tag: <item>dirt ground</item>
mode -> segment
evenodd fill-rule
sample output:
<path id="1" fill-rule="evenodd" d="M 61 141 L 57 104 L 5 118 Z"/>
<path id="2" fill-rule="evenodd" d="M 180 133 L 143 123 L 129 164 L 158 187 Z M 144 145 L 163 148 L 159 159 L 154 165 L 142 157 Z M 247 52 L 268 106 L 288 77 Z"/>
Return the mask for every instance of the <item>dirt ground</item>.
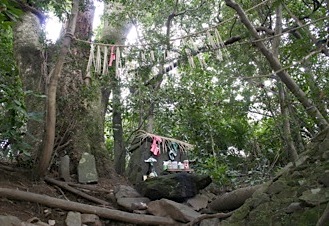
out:
<path id="1" fill-rule="evenodd" d="M 36 193 L 62 199 L 93 205 L 97 205 L 81 197 L 79 197 L 65 190 L 53 185 L 49 184 L 44 181 L 36 181 L 32 179 L 33 177 L 30 172 L 18 167 L 14 164 L 4 163 L 0 162 L 0 188 L 7 188 Z M 48 207 L 35 203 L 13 200 L 9 200 L 6 198 L 0 197 L 0 215 L 11 215 L 17 217 L 23 221 L 27 221 L 33 218 L 37 218 L 46 223 L 50 220 L 55 220 L 56 225 L 65 225 L 64 222 L 68 211 Z M 88 186 L 102 190 L 105 192 L 83 190 L 84 192 L 113 204 L 113 207 L 116 208 L 115 204 L 113 201 L 113 194 L 110 193 L 119 185 L 129 185 L 127 179 L 116 174 L 114 171 L 106 178 L 102 177 L 97 184 L 89 185 Z M 57 174 L 54 173 L 47 176 L 56 179 Z M 73 178 L 72 182 L 76 182 L 75 176 L 72 174 Z"/>

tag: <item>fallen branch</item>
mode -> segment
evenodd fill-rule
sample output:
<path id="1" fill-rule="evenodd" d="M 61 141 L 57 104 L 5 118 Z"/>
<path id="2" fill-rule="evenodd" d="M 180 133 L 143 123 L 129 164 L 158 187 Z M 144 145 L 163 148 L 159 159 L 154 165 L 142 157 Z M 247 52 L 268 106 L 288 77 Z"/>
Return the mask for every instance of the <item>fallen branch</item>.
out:
<path id="1" fill-rule="evenodd" d="M 113 193 L 113 191 L 106 189 L 102 188 L 98 188 L 91 186 L 93 185 L 78 184 L 71 182 L 67 182 L 66 181 L 67 185 L 75 187 L 80 188 L 91 191 L 103 193 Z"/>
<path id="2" fill-rule="evenodd" d="M 70 192 L 80 196 L 86 199 L 102 205 L 108 206 L 112 205 L 110 203 L 92 196 L 85 193 L 70 186 L 67 183 L 63 182 L 47 177 L 44 179 L 45 181 L 58 186 Z"/>
<path id="3" fill-rule="evenodd" d="M 0 165 L 0 169 L 12 172 L 24 172 L 22 173 L 26 172 L 29 172 L 29 170 L 22 168 L 9 166 L 1 164 Z"/>
<path id="4" fill-rule="evenodd" d="M 88 213 L 97 215 L 101 217 L 118 221 L 131 223 L 135 224 L 139 224 L 164 225 L 175 225 L 176 222 L 170 218 L 148 215 L 130 213 L 118 210 L 111 209 L 95 206 L 59 199 L 44 195 L 37 194 L 29 192 L 22 191 L 5 188 L 0 188 L 0 197 L 22 201 L 33 202 L 41 204 L 49 207 L 72 211 L 77 211 L 83 213 Z"/>
<path id="5" fill-rule="evenodd" d="M 208 214 L 204 214 L 196 218 L 192 221 L 188 223 L 187 222 L 187 226 L 192 226 L 196 224 L 205 219 L 214 218 L 222 219 L 230 217 L 233 213 L 234 212 L 227 212 L 229 213 L 224 213 Z"/>

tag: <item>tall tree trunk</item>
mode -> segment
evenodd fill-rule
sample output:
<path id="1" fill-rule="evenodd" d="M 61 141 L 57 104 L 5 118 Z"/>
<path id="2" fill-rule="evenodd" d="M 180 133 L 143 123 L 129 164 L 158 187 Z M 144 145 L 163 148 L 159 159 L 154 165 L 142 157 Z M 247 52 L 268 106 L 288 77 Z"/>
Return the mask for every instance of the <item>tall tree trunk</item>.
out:
<path id="1" fill-rule="evenodd" d="M 71 170 L 75 171 L 82 154 L 85 152 L 95 155 L 97 169 L 100 176 L 108 176 L 111 171 L 110 157 L 106 150 L 104 142 L 104 130 L 105 114 L 110 93 L 108 84 L 103 77 L 95 73 L 87 76 L 86 68 L 90 52 L 91 44 L 79 41 L 81 40 L 90 41 L 93 30 L 92 26 L 95 8 L 92 1 L 85 1 L 83 7 L 84 11 L 79 11 L 76 24 L 75 37 L 80 40 L 72 41 L 70 55 L 67 59 L 67 63 L 63 66 L 63 72 L 58 91 L 58 115 L 54 159 L 62 156 L 68 154 L 73 162 Z"/>
<path id="2" fill-rule="evenodd" d="M 40 160 L 38 166 L 37 173 L 40 177 L 44 176 L 48 169 L 54 148 L 56 120 L 56 99 L 57 85 L 62 72 L 62 70 L 65 60 L 65 58 L 68 54 L 71 41 L 74 34 L 75 30 L 76 21 L 79 8 L 79 0 L 74 0 L 72 8 L 71 15 L 67 31 L 63 39 L 59 57 L 58 58 L 54 68 L 50 73 L 50 79 L 48 87 L 47 100 L 46 125 L 45 138 L 43 142 L 43 148 L 41 154 Z"/>
<path id="3" fill-rule="evenodd" d="M 124 141 L 122 119 L 122 109 L 121 92 L 120 73 L 118 73 L 118 68 L 116 68 L 118 64 L 117 63 L 114 70 L 109 70 L 109 78 L 111 79 L 112 101 L 112 125 L 114 144 L 113 150 L 114 154 L 114 166 L 115 170 L 118 174 L 123 175 L 125 171 L 126 161 L 126 151 Z M 103 31 L 102 38 L 103 42 L 106 42 L 111 44 L 120 45 L 124 44 L 127 35 L 130 29 L 130 25 L 126 20 L 122 20 L 121 23 L 114 25 L 109 23 L 112 21 L 105 21 Z M 120 14 L 122 9 L 122 5 L 118 3 L 107 3 L 104 8 L 104 14 Z M 116 56 L 116 60 L 119 60 L 120 56 Z"/>
<path id="4" fill-rule="evenodd" d="M 126 157 L 126 153 L 125 149 L 123 133 L 122 116 L 121 90 L 119 79 L 116 75 L 110 77 L 112 77 L 112 123 L 114 142 L 114 164 L 115 170 L 118 174 L 122 175 L 125 173 Z"/>
<path id="5" fill-rule="evenodd" d="M 308 114 L 319 127 L 322 130 L 328 127 L 329 124 L 325 117 L 322 115 L 318 109 L 306 95 L 304 92 L 298 85 L 283 68 L 278 58 L 274 56 L 272 52 L 268 49 L 266 47 L 262 41 L 260 41 L 260 37 L 257 32 L 257 31 L 248 18 L 246 14 L 242 8 L 235 1 L 229 0 L 225 0 L 226 4 L 237 12 L 242 22 L 246 27 L 255 39 L 254 43 L 259 50 L 265 57 L 268 61 L 272 69 L 277 72 L 278 76 L 281 80 L 299 101 L 303 106 Z"/>
<path id="6" fill-rule="evenodd" d="M 288 100 L 286 97 L 286 93 L 284 87 L 281 82 L 282 81 L 278 81 L 278 85 L 280 104 L 280 108 L 282 117 L 283 138 L 286 144 L 287 154 L 288 157 L 290 161 L 294 162 L 297 160 L 298 156 L 292 136 L 291 132 L 291 128 L 289 119 L 289 115 Z M 275 35 L 279 35 L 275 37 L 274 36 L 273 42 L 272 49 L 274 57 L 278 58 L 279 60 L 279 49 L 281 38 L 280 34 L 282 33 L 282 6 L 283 5 L 279 4 L 276 9 L 276 16 Z"/>
<path id="7" fill-rule="evenodd" d="M 27 94 L 25 97 L 26 112 L 32 117 L 28 118 L 26 130 L 27 130 L 26 134 L 24 137 L 24 142 L 30 146 L 25 149 L 32 154 L 33 159 L 35 159 L 41 146 L 43 137 L 45 124 L 44 119 L 44 110 L 45 98 L 41 96 L 45 94 L 45 84 L 48 80 L 46 70 L 46 65 L 42 43 L 41 45 L 40 41 L 41 33 L 40 22 L 37 16 L 29 12 L 27 12 L 16 25 L 13 32 L 14 36 L 14 52 L 24 90 Z"/>

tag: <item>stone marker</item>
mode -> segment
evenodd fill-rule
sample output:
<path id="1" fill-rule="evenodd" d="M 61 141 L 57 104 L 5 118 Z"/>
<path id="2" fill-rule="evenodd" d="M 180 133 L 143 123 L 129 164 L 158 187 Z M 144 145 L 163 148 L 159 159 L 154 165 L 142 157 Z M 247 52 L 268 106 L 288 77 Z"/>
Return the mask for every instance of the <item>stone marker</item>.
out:
<path id="1" fill-rule="evenodd" d="M 79 162 L 78 169 L 78 177 L 79 183 L 93 183 L 98 182 L 98 175 L 96 167 L 95 158 L 93 155 L 85 152 L 86 153 L 83 153 L 81 158 Z"/>
<path id="2" fill-rule="evenodd" d="M 62 179 L 64 179 L 64 181 L 69 182 L 71 180 L 70 175 L 70 159 L 68 155 L 66 155 L 60 158 L 60 167 L 59 172 L 61 180 Z"/>

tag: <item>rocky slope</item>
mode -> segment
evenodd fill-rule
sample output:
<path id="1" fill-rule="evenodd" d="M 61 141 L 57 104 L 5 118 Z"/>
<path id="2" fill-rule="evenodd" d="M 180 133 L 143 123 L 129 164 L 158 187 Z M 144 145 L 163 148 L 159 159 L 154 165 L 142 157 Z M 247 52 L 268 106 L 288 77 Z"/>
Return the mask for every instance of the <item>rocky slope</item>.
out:
<path id="1" fill-rule="evenodd" d="M 277 174 L 276 178 L 271 181 L 266 183 L 263 187 L 254 193 L 252 197 L 245 202 L 244 205 L 237 209 L 231 217 L 221 222 L 221 226 L 255 225 L 296 226 L 308 226 L 313 225 L 322 226 L 329 225 L 329 132 L 328 128 L 315 137 L 308 145 L 307 151 L 301 155 L 299 159 L 295 164 L 291 164 Z"/>

